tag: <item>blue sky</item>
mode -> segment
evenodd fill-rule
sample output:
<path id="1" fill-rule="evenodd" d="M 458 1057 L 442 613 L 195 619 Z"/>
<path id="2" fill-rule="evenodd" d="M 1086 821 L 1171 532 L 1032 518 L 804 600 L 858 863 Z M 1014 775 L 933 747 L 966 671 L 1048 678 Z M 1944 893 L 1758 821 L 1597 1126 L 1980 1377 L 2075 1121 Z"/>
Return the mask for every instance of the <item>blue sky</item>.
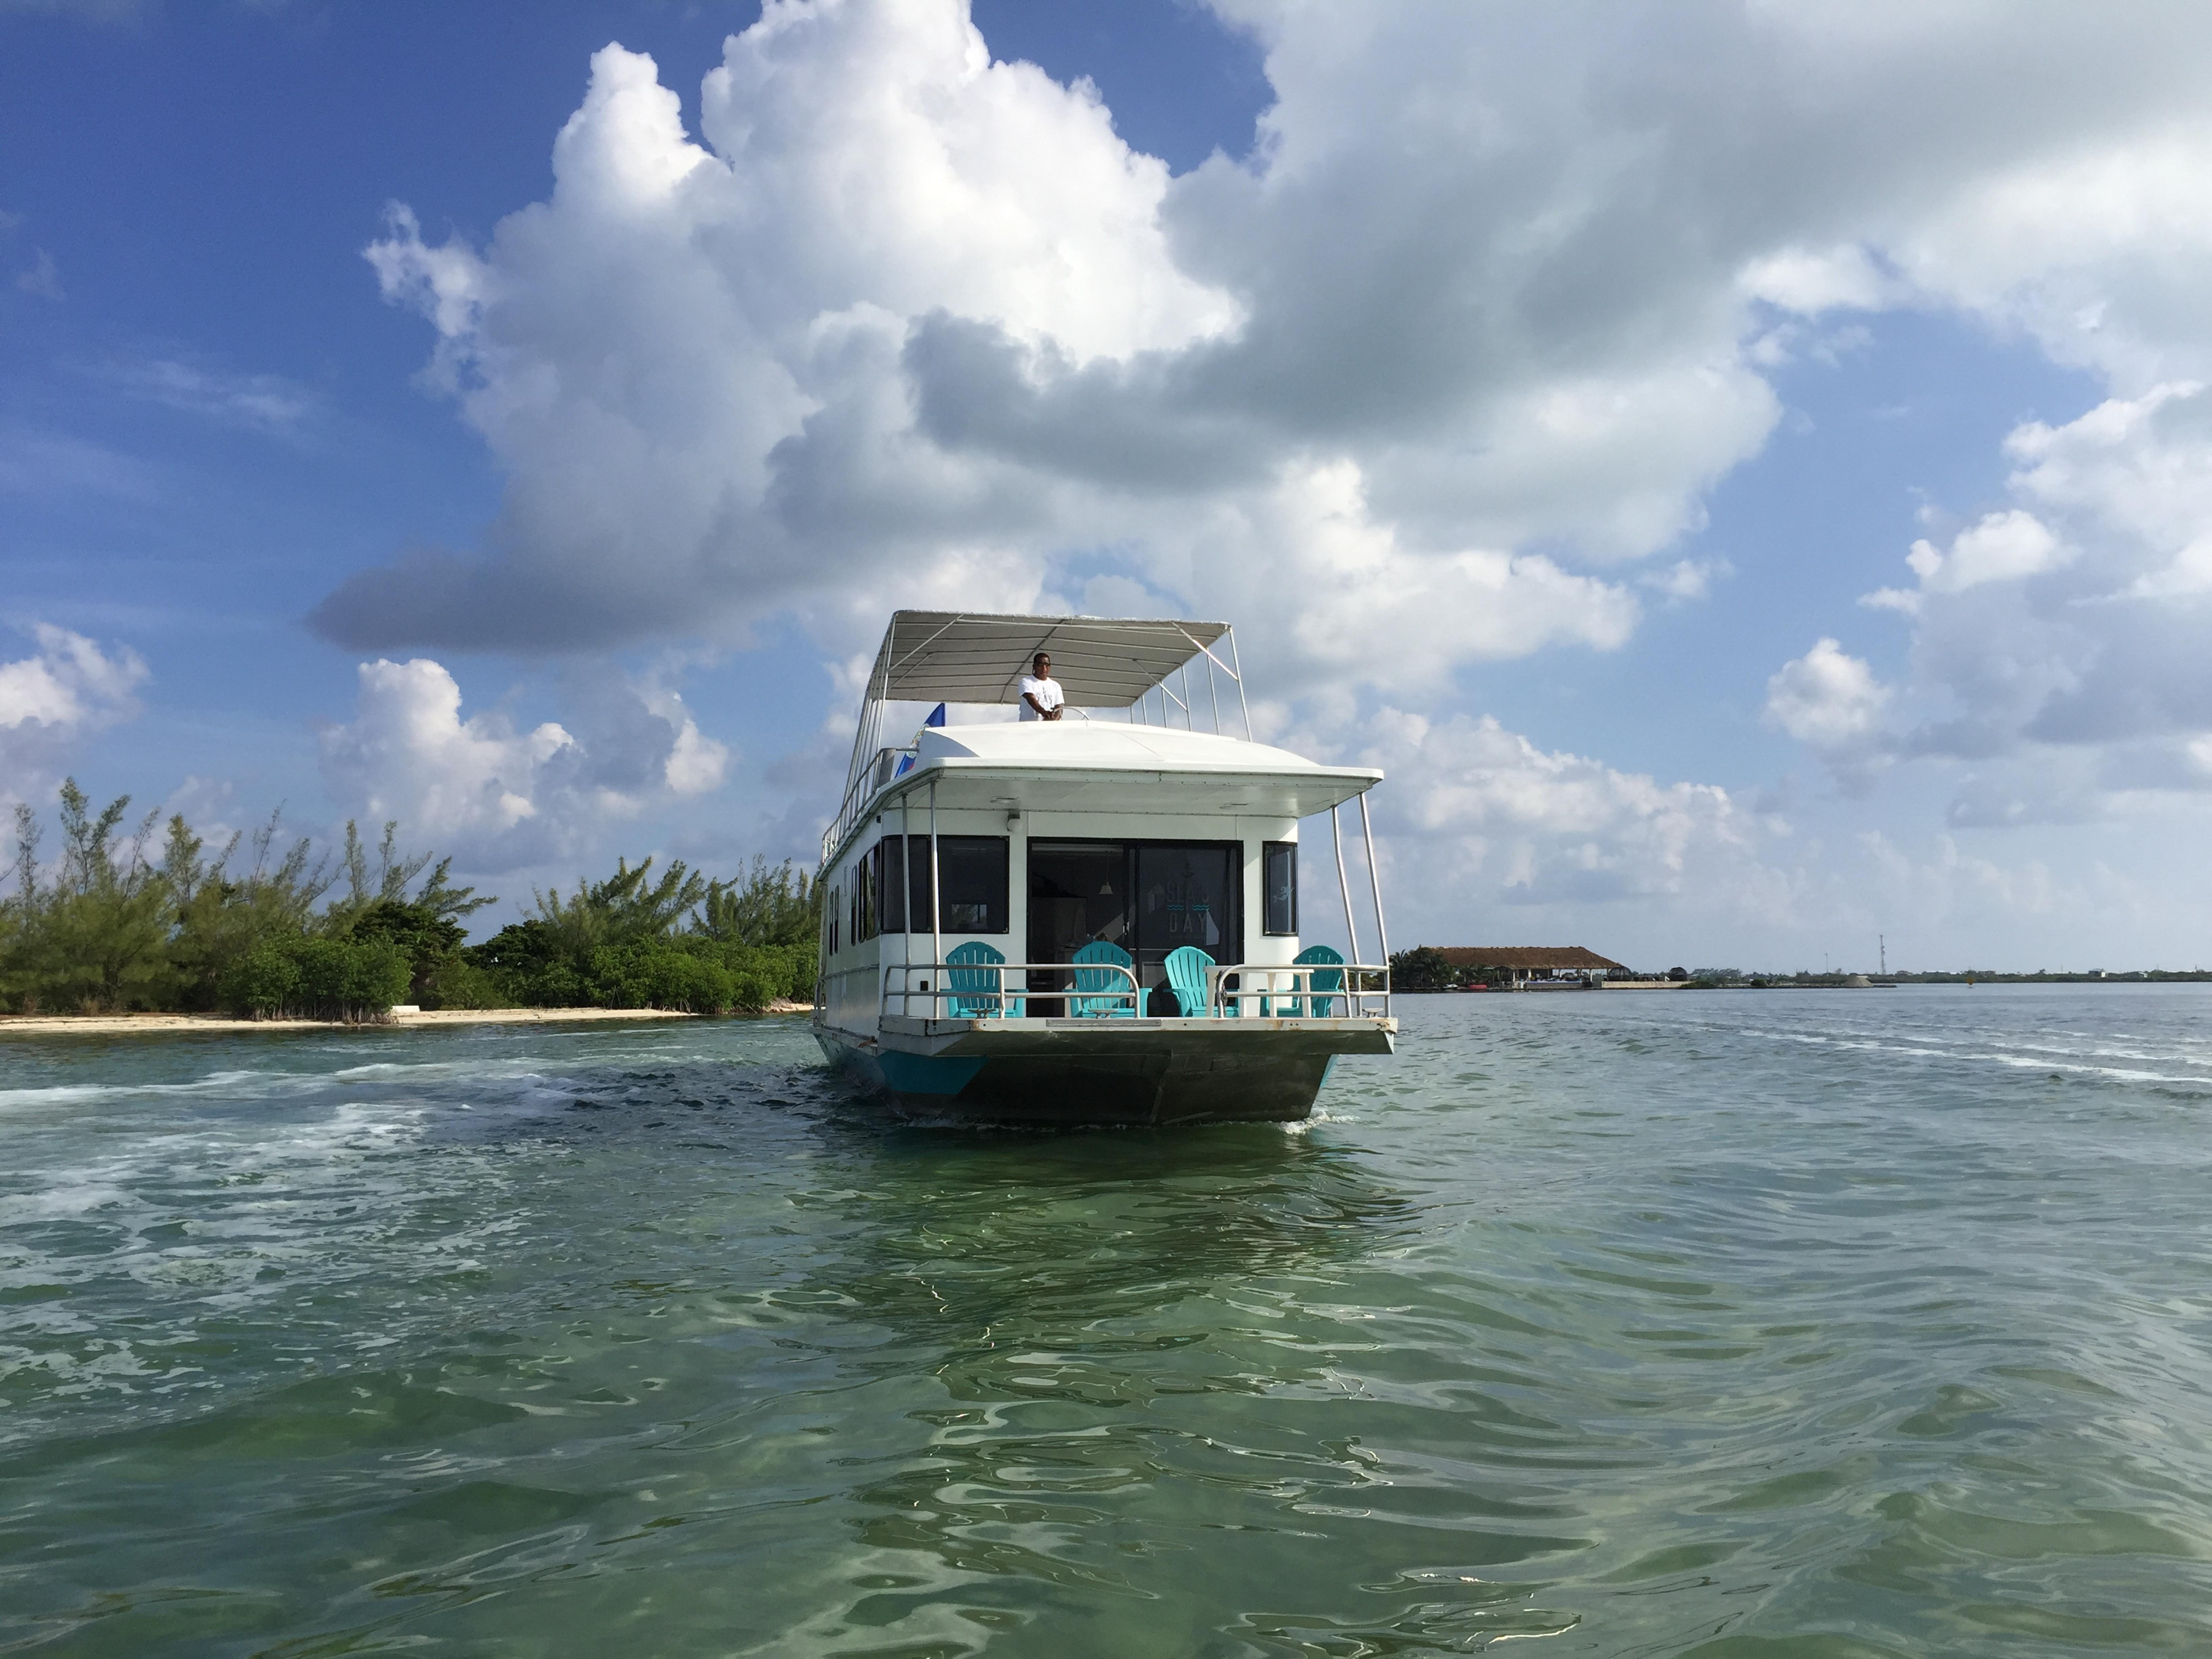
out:
<path id="1" fill-rule="evenodd" d="M 302 831 L 391 816 L 504 896 L 650 850 L 706 863 L 805 853 L 840 781 L 853 666 L 898 603 L 1183 611 L 1236 621 L 1271 734 L 1308 752 L 1373 760 L 1395 943 L 1575 940 L 1641 963 L 1856 961 L 1886 933 L 1893 965 L 2197 963 L 2211 885 L 2198 866 L 2212 769 L 2212 687 L 2199 660 L 2212 568 L 2204 281 L 2212 272 L 2207 43 L 2171 12 L 2002 18 L 1975 7 L 1491 7 L 927 0 L 542 6 L 522 30 L 485 10 L 420 5 L 12 3 L 0 13 L 0 796 L 46 802 L 60 775 L 234 828 L 280 805 Z"/>

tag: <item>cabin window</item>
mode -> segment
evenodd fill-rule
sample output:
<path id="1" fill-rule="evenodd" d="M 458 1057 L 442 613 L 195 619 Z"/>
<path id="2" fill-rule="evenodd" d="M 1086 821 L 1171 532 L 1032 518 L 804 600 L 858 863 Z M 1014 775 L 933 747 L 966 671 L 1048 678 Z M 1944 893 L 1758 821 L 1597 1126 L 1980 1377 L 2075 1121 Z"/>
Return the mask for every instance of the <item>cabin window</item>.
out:
<path id="1" fill-rule="evenodd" d="M 903 933 L 908 931 L 908 883 L 906 868 L 906 842 L 904 836 L 887 836 L 878 842 L 877 852 L 879 860 L 878 902 L 880 913 L 880 931 L 886 933 Z M 926 897 L 921 907 L 926 914 Z"/>
<path id="2" fill-rule="evenodd" d="M 858 923 L 855 932 L 855 941 L 875 938 L 881 930 L 879 899 L 884 854 L 880 840 L 862 855 L 856 866 L 856 895 L 858 901 Z"/>
<path id="3" fill-rule="evenodd" d="M 1009 840 L 1003 836 L 939 836 L 938 842 L 938 861 L 942 888 L 941 927 L 945 932 L 970 934 L 1002 934 L 1009 932 Z M 917 836 L 918 852 L 927 848 L 927 842 Z"/>
<path id="4" fill-rule="evenodd" d="M 853 887 L 845 907 L 847 937 L 854 941 L 909 930 L 929 932 L 930 844 L 927 836 L 884 836 L 854 864 Z M 1009 842 L 1006 837 L 940 836 L 938 850 L 945 899 L 939 925 L 944 932 L 974 935 L 1009 932 Z M 836 902 L 832 896 L 832 932 L 836 933 Z"/>
<path id="5" fill-rule="evenodd" d="M 878 881 L 878 930 L 883 933 L 929 932 L 929 843 L 927 836 L 884 836 L 878 844 L 880 856 Z M 942 845 L 948 849 L 955 837 L 944 837 Z"/>
<path id="6" fill-rule="evenodd" d="M 1269 935 L 1295 935 L 1298 933 L 1297 862 L 1296 842 L 1272 842 L 1263 843 L 1262 873 L 1263 899 L 1263 932 Z"/>

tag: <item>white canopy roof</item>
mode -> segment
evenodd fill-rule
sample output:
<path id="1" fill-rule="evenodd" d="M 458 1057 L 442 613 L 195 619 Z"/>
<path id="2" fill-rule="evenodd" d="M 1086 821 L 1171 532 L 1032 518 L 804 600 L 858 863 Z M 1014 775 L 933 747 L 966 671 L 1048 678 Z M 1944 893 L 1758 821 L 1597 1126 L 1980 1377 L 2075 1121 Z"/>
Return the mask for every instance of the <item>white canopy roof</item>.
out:
<path id="1" fill-rule="evenodd" d="M 893 784 L 886 799 L 921 790 L 935 781 L 944 804 L 967 807 L 1015 799 L 1036 811 L 1212 814 L 1242 813 L 1300 817 L 1330 809 L 1362 793 L 1382 779 L 1372 768 L 1320 765 L 1290 750 L 1231 737 L 1118 722 L 1037 722 L 949 726 L 921 733 L 916 769 Z"/>
<path id="2" fill-rule="evenodd" d="M 1036 652 L 1047 652 L 1069 703 L 1080 707 L 1127 708 L 1230 630 L 1226 623 L 1157 619 L 1019 616 L 902 611 L 894 612 L 869 683 L 869 697 L 911 702 L 994 704 L 1018 702 L 1018 684 Z"/>

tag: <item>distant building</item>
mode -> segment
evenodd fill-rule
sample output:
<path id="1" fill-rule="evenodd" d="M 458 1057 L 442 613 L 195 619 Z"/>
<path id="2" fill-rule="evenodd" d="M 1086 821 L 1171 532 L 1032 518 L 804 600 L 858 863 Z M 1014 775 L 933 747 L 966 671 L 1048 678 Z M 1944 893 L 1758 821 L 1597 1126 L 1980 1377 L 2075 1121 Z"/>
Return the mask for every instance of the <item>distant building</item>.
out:
<path id="1" fill-rule="evenodd" d="M 1533 975 L 1571 973 L 1588 978 L 1612 972 L 1627 973 L 1624 965 L 1579 946 L 1503 946 L 1499 947 L 1442 947 L 1441 955 L 1455 971 L 1504 972 L 1517 984 Z"/>

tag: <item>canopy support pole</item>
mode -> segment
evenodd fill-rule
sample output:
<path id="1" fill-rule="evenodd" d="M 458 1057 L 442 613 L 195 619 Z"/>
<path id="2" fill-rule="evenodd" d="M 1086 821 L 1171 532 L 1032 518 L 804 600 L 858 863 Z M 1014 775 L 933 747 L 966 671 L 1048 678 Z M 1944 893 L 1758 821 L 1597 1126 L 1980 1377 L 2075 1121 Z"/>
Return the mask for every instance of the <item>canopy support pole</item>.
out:
<path id="1" fill-rule="evenodd" d="M 933 945 L 932 996 L 929 1018 L 933 1018 L 943 1000 L 938 994 L 944 988 L 937 981 L 942 979 L 944 955 L 941 937 L 941 906 L 939 885 L 939 841 L 936 805 L 936 781 L 933 776 L 929 788 L 928 810 L 930 845 L 930 890 L 929 896 Z"/>
<path id="2" fill-rule="evenodd" d="M 1337 870 L 1346 923 L 1351 961 L 1356 964 L 1359 959 L 1356 926 L 1349 896 L 1349 886 L 1344 858 L 1338 806 L 1333 805 L 1330 810 Z"/>
<path id="3" fill-rule="evenodd" d="M 1382 960 L 1387 966 L 1389 955 L 1387 937 L 1387 930 L 1379 885 L 1379 872 L 1376 864 L 1366 794 L 1364 791 L 1358 797 L 1372 896 Z"/>
<path id="4" fill-rule="evenodd" d="M 1234 630 L 1232 627 L 1228 631 L 1228 637 L 1232 653 L 1232 672 L 1237 681 L 1240 704 L 1242 709 L 1248 742 L 1255 739 L 1247 698 L 1241 672 L 1241 658 L 1238 654 Z"/>
<path id="5" fill-rule="evenodd" d="M 911 788 L 902 793 L 901 809 L 900 908 L 902 922 L 901 945 L 902 986 L 901 1016 L 910 1015 L 912 939 L 915 930 L 912 909 Z"/>
<path id="6" fill-rule="evenodd" d="M 1212 653 L 1208 651 L 1206 654 L 1208 665 L 1207 676 L 1213 720 L 1213 728 L 1216 734 L 1219 734 L 1220 708 L 1214 661 Z"/>

